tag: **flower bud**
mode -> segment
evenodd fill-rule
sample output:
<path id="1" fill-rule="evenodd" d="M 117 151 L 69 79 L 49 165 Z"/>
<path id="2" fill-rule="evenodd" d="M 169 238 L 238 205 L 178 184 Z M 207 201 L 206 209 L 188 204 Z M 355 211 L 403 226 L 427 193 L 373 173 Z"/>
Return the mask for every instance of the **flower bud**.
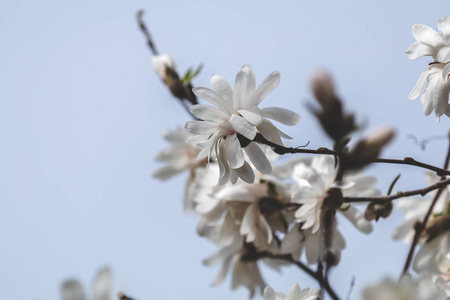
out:
<path id="1" fill-rule="evenodd" d="M 378 157 L 382 149 L 387 143 L 391 141 L 395 134 L 395 132 L 392 128 L 388 127 L 378 129 L 375 133 L 373 133 L 366 138 L 361 140 L 357 144 L 353 149 L 343 160 L 343 162 L 345 169 L 358 169 L 363 167 L 368 164 L 374 159 Z"/>
<path id="2" fill-rule="evenodd" d="M 323 70 L 317 70 L 312 74 L 311 79 L 311 87 L 314 94 L 317 100 L 325 110 L 332 105 L 332 102 L 336 101 L 336 97 L 335 92 L 333 81 L 331 75 L 327 72 Z"/>
<path id="3" fill-rule="evenodd" d="M 364 214 L 365 219 L 368 221 L 376 220 L 377 222 L 381 217 L 383 218 L 387 218 L 391 213 L 393 209 L 393 205 L 391 201 L 383 203 L 379 203 L 371 202 L 367 207 Z"/>
<path id="4" fill-rule="evenodd" d="M 175 67 L 175 62 L 173 58 L 167 54 L 162 54 L 160 55 L 154 55 L 152 58 L 152 66 L 153 68 L 161 79 L 162 79 L 165 83 L 167 79 L 166 68 L 174 69 Z"/>

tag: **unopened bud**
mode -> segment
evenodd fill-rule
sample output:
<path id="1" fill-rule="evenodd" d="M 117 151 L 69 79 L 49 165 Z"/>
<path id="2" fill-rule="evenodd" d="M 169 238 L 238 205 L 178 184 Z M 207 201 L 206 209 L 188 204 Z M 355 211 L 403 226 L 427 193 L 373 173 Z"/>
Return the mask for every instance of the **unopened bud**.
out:
<path id="1" fill-rule="evenodd" d="M 369 221 L 375 220 L 378 221 L 380 217 L 385 218 L 389 217 L 393 209 L 393 205 L 391 201 L 383 203 L 379 203 L 371 202 L 367 207 L 364 214 L 365 220 Z"/>
<path id="2" fill-rule="evenodd" d="M 152 58 L 152 66 L 153 68 L 161 79 L 165 82 L 166 82 L 166 78 L 167 76 L 166 72 L 166 68 L 174 69 L 175 67 L 175 62 L 173 58 L 167 54 L 162 54 L 160 55 L 154 55 Z"/>
<path id="3" fill-rule="evenodd" d="M 450 234 L 450 216 L 446 215 L 442 215 L 437 217 L 436 217 L 429 221 L 426 228 L 424 233 L 427 238 L 427 242 L 429 242 L 439 235 L 445 232 L 449 232 L 446 234 Z"/>
<path id="4" fill-rule="evenodd" d="M 332 78 L 329 73 L 323 70 L 317 70 L 312 74 L 311 79 L 311 87 L 314 94 L 317 100 L 325 110 L 326 109 L 331 106 L 334 101 L 336 101 L 336 98 L 334 86 Z"/>
<path id="5" fill-rule="evenodd" d="M 395 132 L 392 128 L 388 127 L 384 127 L 379 129 L 375 132 L 370 135 L 367 138 L 360 140 L 354 148 L 345 159 L 344 165 L 346 169 L 358 169 L 363 167 L 368 164 L 374 159 L 378 157 L 381 151 L 386 144 L 391 141 L 395 134 Z"/>

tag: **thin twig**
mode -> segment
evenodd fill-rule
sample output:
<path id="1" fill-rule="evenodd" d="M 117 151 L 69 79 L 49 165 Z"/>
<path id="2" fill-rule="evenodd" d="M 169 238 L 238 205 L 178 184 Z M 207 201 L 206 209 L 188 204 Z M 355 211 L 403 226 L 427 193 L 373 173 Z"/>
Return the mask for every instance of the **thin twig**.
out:
<path id="1" fill-rule="evenodd" d="M 422 189 L 413 190 L 404 192 L 399 192 L 395 195 L 375 197 L 344 197 L 343 200 L 346 203 L 369 202 L 374 202 L 383 203 L 391 201 L 399 198 L 408 197 L 412 196 L 419 195 L 423 196 L 432 191 L 450 185 L 450 178 L 442 180 L 437 183 Z"/>
<path id="2" fill-rule="evenodd" d="M 144 10 L 139 10 L 137 13 L 137 20 L 140 28 L 144 34 L 146 38 L 147 43 L 153 54 L 154 55 L 158 55 L 158 52 L 154 43 L 151 37 L 150 33 L 145 24 L 143 21 L 142 17 L 144 12 Z"/>
<path id="3" fill-rule="evenodd" d="M 286 147 L 282 146 L 265 139 L 262 135 L 258 133 L 255 137 L 253 141 L 270 146 L 276 153 L 281 155 L 288 154 L 302 153 L 305 154 L 318 154 L 331 155 L 340 157 L 346 154 L 341 152 L 342 153 L 323 147 L 316 149 L 309 149 Z M 376 163 L 381 163 L 396 164 L 416 166 L 433 171 L 439 176 L 450 175 L 450 170 L 448 170 L 431 165 L 420 162 L 410 157 L 406 157 L 403 159 L 395 159 L 375 158 L 369 162 Z"/>

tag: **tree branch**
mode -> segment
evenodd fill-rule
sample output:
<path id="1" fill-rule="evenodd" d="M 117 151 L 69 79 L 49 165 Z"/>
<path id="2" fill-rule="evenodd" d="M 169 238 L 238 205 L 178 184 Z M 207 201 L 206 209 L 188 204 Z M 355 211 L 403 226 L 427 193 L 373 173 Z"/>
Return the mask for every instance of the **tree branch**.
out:
<path id="1" fill-rule="evenodd" d="M 158 55 L 158 52 L 154 43 L 151 37 L 150 33 L 145 24 L 143 21 L 142 17 L 144 12 L 143 10 L 139 10 L 137 13 L 137 21 L 139 25 L 140 28 L 144 34 L 146 38 L 147 43 L 153 55 Z"/>
<path id="2" fill-rule="evenodd" d="M 383 203 L 391 201 L 399 198 L 408 197 L 416 195 L 420 195 L 423 196 L 432 191 L 450 185 L 450 178 L 439 181 L 438 183 L 434 184 L 422 189 L 413 190 L 404 192 L 399 192 L 395 195 L 375 197 L 344 197 L 343 200 L 346 203 L 371 202 L 376 202 Z"/>
<path id="3" fill-rule="evenodd" d="M 331 155 L 339 157 L 345 156 L 346 154 L 342 152 L 339 152 L 323 147 L 316 149 L 309 149 L 286 147 L 282 146 L 272 142 L 264 138 L 261 134 L 257 133 L 253 141 L 272 147 L 275 152 L 280 155 L 289 154 L 301 153 L 306 154 L 318 154 Z M 406 157 L 403 159 L 394 159 L 376 158 L 369 161 L 372 163 L 381 163 L 394 164 L 409 165 L 419 167 L 433 171 L 439 176 L 450 175 L 450 170 L 448 170 L 431 165 L 420 162 L 410 157 Z"/>

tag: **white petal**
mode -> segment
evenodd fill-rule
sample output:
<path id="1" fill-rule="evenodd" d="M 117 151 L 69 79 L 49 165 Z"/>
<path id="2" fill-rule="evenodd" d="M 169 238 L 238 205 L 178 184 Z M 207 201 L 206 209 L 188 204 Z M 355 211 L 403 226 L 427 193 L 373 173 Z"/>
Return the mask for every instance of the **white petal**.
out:
<path id="1" fill-rule="evenodd" d="M 287 300 L 295 300 L 302 299 L 301 296 L 301 290 L 298 284 L 294 284 L 290 289 L 289 291 L 288 298 Z"/>
<path id="2" fill-rule="evenodd" d="M 238 140 L 236 134 L 235 134 L 227 136 L 225 142 L 225 147 L 227 158 L 228 164 L 229 162 L 230 167 L 234 169 L 242 167 L 244 163 L 244 158 L 242 149 Z"/>
<path id="3" fill-rule="evenodd" d="M 416 59 L 425 56 L 432 56 L 434 53 L 434 49 L 428 45 L 422 43 L 417 41 L 418 42 L 413 43 L 406 51 L 407 58 L 412 59 Z"/>
<path id="4" fill-rule="evenodd" d="M 278 300 L 277 297 L 277 295 L 274 290 L 270 287 L 266 287 L 264 290 L 264 296 L 265 300 Z"/>
<path id="5" fill-rule="evenodd" d="M 243 105 L 247 84 L 247 75 L 244 71 L 239 71 L 236 76 L 235 82 L 233 90 L 233 105 L 235 110 L 238 110 L 246 107 Z"/>
<path id="6" fill-rule="evenodd" d="M 199 119 L 212 122 L 219 123 L 228 121 L 229 117 L 226 113 L 215 107 L 214 107 L 207 105 L 202 105 L 198 104 L 190 107 L 189 109 L 192 114 Z"/>
<path id="7" fill-rule="evenodd" d="M 373 228 L 370 222 L 366 221 L 362 213 L 358 210 L 352 206 L 346 210 L 341 212 L 354 226 L 363 232 L 367 234 L 372 232 Z"/>
<path id="8" fill-rule="evenodd" d="M 436 85 L 432 92 L 433 98 L 433 104 L 435 111 L 436 116 L 439 117 L 445 113 L 447 109 L 448 104 L 449 94 L 447 87 L 447 80 L 443 80 L 437 73 L 436 75 Z"/>
<path id="9" fill-rule="evenodd" d="M 228 256 L 224 261 L 220 271 L 218 275 L 212 284 L 211 284 L 213 287 L 221 284 L 225 279 L 228 272 L 229 267 L 233 256 Z"/>
<path id="10" fill-rule="evenodd" d="M 97 274 L 94 282 L 93 295 L 93 300 L 109 300 L 110 298 L 111 284 L 111 272 L 109 268 L 102 268 Z"/>
<path id="11" fill-rule="evenodd" d="M 185 128 L 187 132 L 198 135 L 203 135 L 210 134 L 217 130 L 218 128 L 218 124 L 213 122 L 207 121 L 190 121 L 186 123 Z"/>
<path id="12" fill-rule="evenodd" d="M 245 72 L 247 76 L 247 85 L 243 104 L 247 106 L 243 107 L 247 107 L 251 105 L 249 105 L 249 101 L 253 95 L 253 94 L 255 90 L 256 83 L 255 74 L 253 68 L 249 65 L 244 65 L 241 69 L 241 71 Z"/>
<path id="13" fill-rule="evenodd" d="M 261 110 L 263 117 L 272 119 L 286 125 L 292 126 L 297 124 L 300 120 L 300 115 L 290 110 L 278 107 L 267 107 L 269 108 L 265 108 L 261 109 Z"/>
<path id="14" fill-rule="evenodd" d="M 443 80 L 447 80 L 449 76 L 450 70 L 450 63 L 449 63 L 447 64 L 446 64 L 442 71 L 442 76 Z"/>
<path id="15" fill-rule="evenodd" d="M 254 183 L 255 177 L 253 170 L 247 162 L 245 162 L 243 166 L 241 168 L 237 169 L 233 169 L 237 174 L 244 182 L 249 183 Z"/>
<path id="16" fill-rule="evenodd" d="M 261 111 L 257 106 L 252 106 L 247 108 L 239 110 L 238 111 L 248 122 L 256 126 L 259 126 L 262 122 L 263 119 Z"/>
<path id="17" fill-rule="evenodd" d="M 234 130 L 242 135 L 248 139 L 253 140 L 255 137 L 257 133 L 256 127 L 247 122 L 244 118 L 241 117 L 233 114 L 230 119 L 230 124 Z"/>
<path id="18" fill-rule="evenodd" d="M 216 106 L 220 109 L 230 114 L 233 112 L 233 108 L 224 98 L 224 97 L 213 90 L 207 88 L 201 87 L 197 87 L 193 89 L 194 94 L 198 97 L 207 101 L 212 104 Z"/>
<path id="19" fill-rule="evenodd" d="M 248 104 L 250 106 L 256 106 L 270 93 L 277 87 L 280 81 L 280 75 L 278 71 L 273 71 L 271 74 L 262 81 L 255 91 Z"/>
<path id="20" fill-rule="evenodd" d="M 264 119 L 262 123 L 258 127 L 259 132 L 263 135 L 263 137 L 272 142 L 279 145 L 283 145 L 283 143 L 281 139 L 280 134 L 277 128 L 269 121 Z"/>
<path id="21" fill-rule="evenodd" d="M 450 47 L 442 47 L 438 52 L 437 57 L 437 61 L 441 62 L 442 63 L 448 63 L 446 62 L 450 61 Z"/>
<path id="22" fill-rule="evenodd" d="M 227 102 L 229 106 L 232 106 L 232 103 L 233 91 L 230 85 L 223 76 L 219 75 L 213 75 L 210 80 L 210 83 L 214 90 L 219 94 L 223 96 L 223 97 Z"/>
<path id="23" fill-rule="evenodd" d="M 411 100 L 415 99 L 419 96 L 423 86 L 427 79 L 431 71 L 427 70 L 423 72 L 422 72 L 417 82 L 414 87 L 411 91 L 409 95 L 409 99 Z"/>
<path id="24" fill-rule="evenodd" d="M 413 36 L 417 39 L 416 40 L 429 45 L 436 47 L 443 45 L 444 42 L 441 35 L 428 26 L 421 24 L 415 24 L 412 29 Z"/>
<path id="25" fill-rule="evenodd" d="M 244 149 L 248 155 L 250 160 L 253 164 L 260 172 L 264 174 L 268 174 L 272 171 L 272 167 L 270 162 L 267 158 L 263 151 L 262 151 L 258 145 L 252 142 L 245 148 Z"/>
<path id="26" fill-rule="evenodd" d="M 442 17 L 439 21 L 438 25 L 438 29 L 445 35 L 450 35 L 450 18 L 448 17 Z"/>
<path id="27" fill-rule="evenodd" d="M 62 291 L 61 289 L 62 295 L 62 299 L 65 300 L 86 300 L 86 297 L 82 288 L 79 282 L 75 280 L 66 280 L 62 285 Z"/>

